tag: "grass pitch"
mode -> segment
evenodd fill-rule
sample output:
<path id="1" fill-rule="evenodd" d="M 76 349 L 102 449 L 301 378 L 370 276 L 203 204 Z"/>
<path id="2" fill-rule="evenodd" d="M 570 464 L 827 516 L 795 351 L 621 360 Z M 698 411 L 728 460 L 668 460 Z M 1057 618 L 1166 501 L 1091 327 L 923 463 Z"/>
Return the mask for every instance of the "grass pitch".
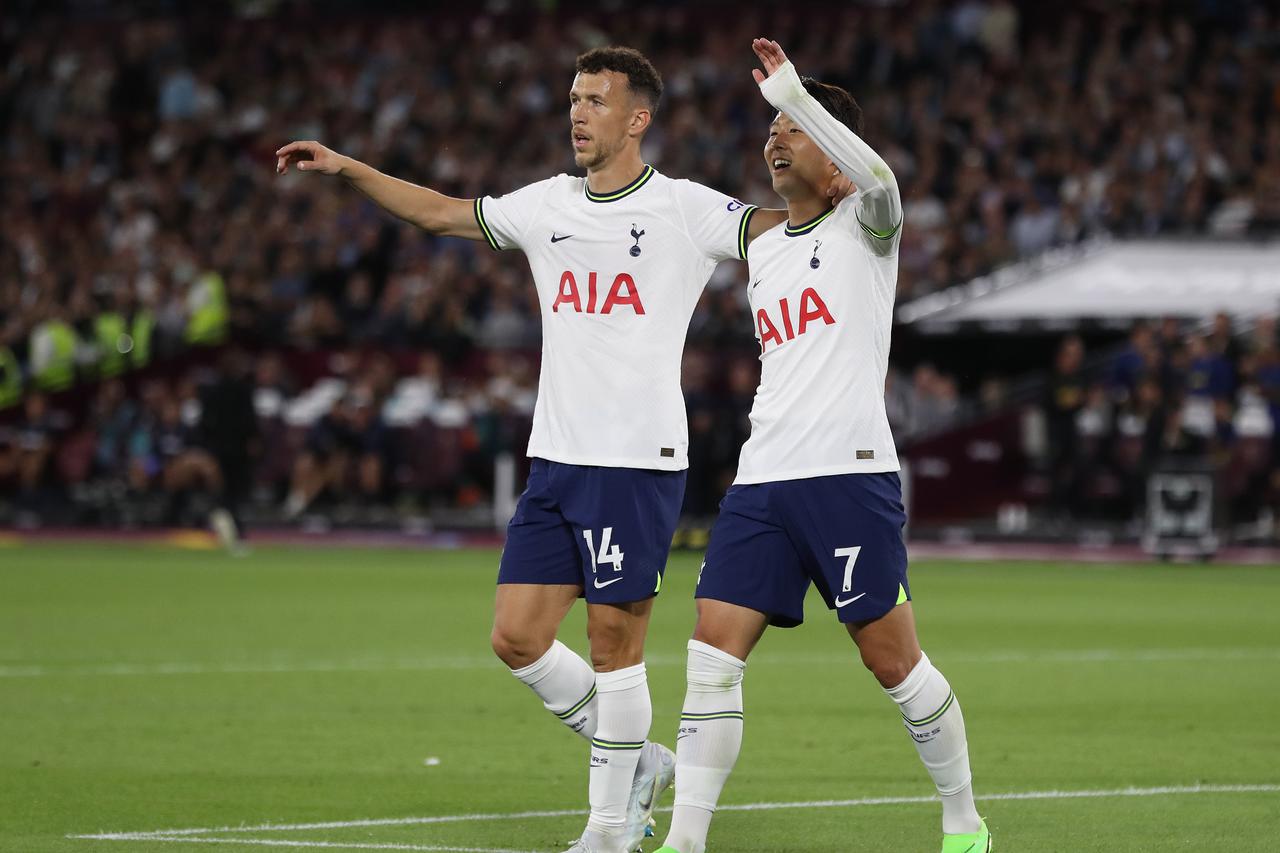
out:
<path id="1" fill-rule="evenodd" d="M 170 853 L 210 845 L 212 850 L 337 849 L 561 851 L 581 828 L 586 801 L 586 745 L 553 721 L 487 651 L 495 551 L 260 550 L 246 559 L 157 547 L 0 547 L 0 850 Z M 923 644 L 963 701 L 980 804 L 1001 851 L 1263 851 L 1280 845 L 1280 567 L 981 564 L 930 562 L 913 566 L 913 588 Z M 933 791 L 893 706 L 858 664 L 853 647 L 816 598 L 805 627 L 769 633 L 746 669 L 746 743 L 723 802 L 774 807 L 720 812 L 712 828 L 712 851 L 936 851 L 939 807 L 919 801 Z M 694 622 L 691 595 L 699 557 L 675 555 L 655 615 L 648 651 L 656 737 L 671 744 L 683 695 L 684 645 Z M 582 651 L 584 615 L 577 607 L 561 638 Z"/>

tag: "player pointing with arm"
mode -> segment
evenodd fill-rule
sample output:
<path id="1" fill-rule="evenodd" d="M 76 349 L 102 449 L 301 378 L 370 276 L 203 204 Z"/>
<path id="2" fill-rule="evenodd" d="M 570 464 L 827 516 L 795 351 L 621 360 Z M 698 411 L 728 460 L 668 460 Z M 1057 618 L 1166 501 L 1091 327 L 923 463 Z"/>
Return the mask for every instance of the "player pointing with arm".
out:
<path id="1" fill-rule="evenodd" d="M 863 661 L 897 706 L 943 801 L 943 853 L 986 853 L 991 838 L 975 809 L 963 717 L 948 683 L 919 649 L 910 600 L 898 460 L 883 405 L 902 213 L 898 186 L 886 162 L 857 136 L 862 112 L 847 91 L 799 77 L 777 43 L 758 38 L 752 45 L 769 75 L 753 72 L 764 96 L 777 110 L 764 151 L 774 188 L 788 203 L 789 219 L 751 244 L 749 297 L 761 351 L 762 375 L 751 413 L 752 433 L 742 449 L 737 477 L 722 504 L 696 590 L 698 619 L 688 656 L 688 690 L 679 728 L 675 811 L 666 853 L 703 853 L 712 813 L 740 749 L 743 726 L 742 679 L 746 659 L 769 625 L 791 627 L 801 623 L 806 589 L 813 583 L 858 646 Z M 838 167 L 860 189 L 854 200 L 833 207 L 825 191 Z"/>
<path id="2" fill-rule="evenodd" d="M 639 148 L 663 92 L 658 72 L 640 53 L 626 48 L 602 48 L 580 56 L 569 97 L 570 141 L 585 178 L 561 174 L 497 198 L 457 199 L 389 176 L 314 142 L 293 142 L 277 151 L 279 174 L 292 163 L 302 170 L 339 176 L 391 213 L 434 234 L 482 240 L 494 249 L 522 249 L 531 266 L 543 317 L 543 357 L 528 456 L 533 457 L 528 483 L 510 523 L 499 570 L 492 643 L 495 652 L 561 722 L 591 743 L 588 825 L 573 851 L 628 853 L 640 845 L 658 794 L 670 783 L 675 765 L 671 751 L 646 741 L 652 713 L 642 652 L 653 600 L 659 590 L 684 491 L 688 436 L 679 370 L 685 335 L 698 298 L 718 260 L 744 257 L 750 240 L 785 219 L 786 211 L 762 211 L 698 184 L 667 178 L 642 161 Z M 560 625 L 577 598 L 586 595 L 591 665 L 555 639 Z"/>

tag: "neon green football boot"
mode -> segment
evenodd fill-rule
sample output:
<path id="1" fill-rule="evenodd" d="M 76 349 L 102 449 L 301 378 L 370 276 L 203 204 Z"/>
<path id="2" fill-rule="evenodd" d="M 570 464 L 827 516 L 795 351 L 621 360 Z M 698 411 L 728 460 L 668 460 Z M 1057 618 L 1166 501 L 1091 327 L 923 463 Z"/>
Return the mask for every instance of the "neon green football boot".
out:
<path id="1" fill-rule="evenodd" d="M 674 848 L 667 846 L 663 846 L 652 853 L 681 853 Z"/>
<path id="2" fill-rule="evenodd" d="M 965 834 L 944 834 L 942 853 L 989 853 L 993 846 L 991 835 L 984 821 L 982 821 L 978 832 Z"/>

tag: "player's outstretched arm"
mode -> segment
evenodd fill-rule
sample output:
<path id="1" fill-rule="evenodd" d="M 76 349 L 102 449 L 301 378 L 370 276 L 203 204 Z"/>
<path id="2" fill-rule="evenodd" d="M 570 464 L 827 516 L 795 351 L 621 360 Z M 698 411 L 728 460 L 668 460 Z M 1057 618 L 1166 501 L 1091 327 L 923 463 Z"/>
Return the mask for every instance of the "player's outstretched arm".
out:
<path id="1" fill-rule="evenodd" d="M 857 215 L 875 248 L 890 252 L 902 221 L 902 204 L 897 182 L 887 162 L 849 128 L 829 114 L 805 89 L 798 74 L 777 42 L 761 38 L 753 41 L 753 49 L 765 68 L 767 75 L 756 68 L 752 73 L 765 98 L 776 108 L 785 113 L 805 131 L 860 190 Z"/>
<path id="2" fill-rule="evenodd" d="M 474 201 L 449 197 L 430 189 L 384 174 L 362 162 L 337 153 L 315 141 L 294 141 L 277 150 L 277 174 L 285 175 L 291 163 L 299 170 L 343 177 L 348 183 L 390 213 L 433 234 L 479 240 L 485 239 L 475 215 Z"/>

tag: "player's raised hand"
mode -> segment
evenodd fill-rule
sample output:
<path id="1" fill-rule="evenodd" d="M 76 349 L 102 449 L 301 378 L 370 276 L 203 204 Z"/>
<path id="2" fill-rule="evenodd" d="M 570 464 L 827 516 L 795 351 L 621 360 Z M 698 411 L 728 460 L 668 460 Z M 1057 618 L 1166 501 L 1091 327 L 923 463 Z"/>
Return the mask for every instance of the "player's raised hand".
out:
<path id="1" fill-rule="evenodd" d="M 277 174 L 282 175 L 286 174 L 291 163 L 300 171 L 313 171 L 330 175 L 341 174 L 345 158 L 316 141 L 294 141 L 277 150 Z"/>
<path id="2" fill-rule="evenodd" d="M 771 76 L 788 61 L 785 53 L 779 44 L 775 41 L 762 38 L 755 38 L 751 46 L 766 70 L 762 73 L 759 69 L 753 69 L 753 76 L 757 84 L 763 83 L 767 76 Z"/>

